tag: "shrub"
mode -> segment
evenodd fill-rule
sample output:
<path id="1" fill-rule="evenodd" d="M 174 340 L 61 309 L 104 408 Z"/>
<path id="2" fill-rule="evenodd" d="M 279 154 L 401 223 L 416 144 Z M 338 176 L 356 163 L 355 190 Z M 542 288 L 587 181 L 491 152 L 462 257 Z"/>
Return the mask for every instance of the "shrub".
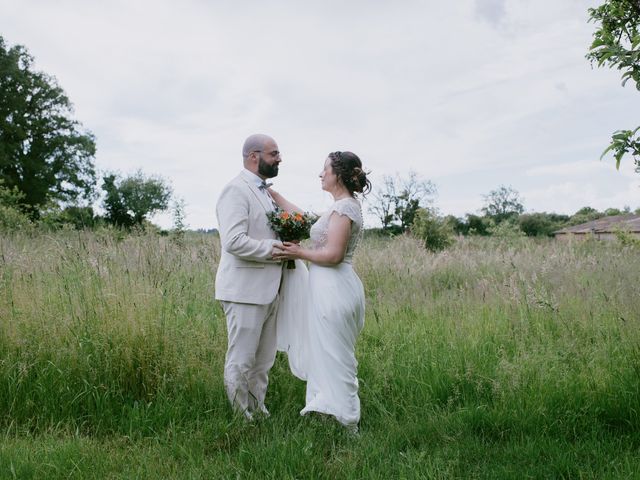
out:
<path id="1" fill-rule="evenodd" d="M 18 209 L 14 207 L 4 205 L 0 205 L 0 231 L 5 232 L 10 232 L 27 228 L 33 225 L 32 224 L 28 216 Z"/>
<path id="2" fill-rule="evenodd" d="M 11 189 L 7 188 L 2 180 L 0 180 L 0 231 L 9 232 L 26 228 L 32 226 L 29 216 L 22 210 L 24 195 L 16 186 Z"/>
<path id="3" fill-rule="evenodd" d="M 453 231 L 449 223 L 438 217 L 435 213 L 428 209 L 420 209 L 416 214 L 414 221 L 411 227 L 411 233 L 415 236 L 423 241 L 425 248 L 431 251 L 439 251 L 445 249 L 454 243 Z"/>
<path id="4" fill-rule="evenodd" d="M 520 215 L 518 222 L 521 230 L 528 236 L 552 236 L 553 232 L 558 230 L 564 227 L 569 219 L 568 215 L 564 215 L 542 212 L 544 213 L 533 213 Z"/>
<path id="5" fill-rule="evenodd" d="M 491 236 L 503 238 L 514 238 L 521 237 L 525 236 L 525 234 L 519 225 L 517 219 L 513 218 L 509 218 L 511 219 L 504 220 L 498 224 L 492 223 L 488 229 L 488 231 Z"/>
<path id="6" fill-rule="evenodd" d="M 622 245 L 627 246 L 640 247 L 640 239 L 632 234 L 627 230 L 618 229 L 615 233 L 618 240 Z"/>

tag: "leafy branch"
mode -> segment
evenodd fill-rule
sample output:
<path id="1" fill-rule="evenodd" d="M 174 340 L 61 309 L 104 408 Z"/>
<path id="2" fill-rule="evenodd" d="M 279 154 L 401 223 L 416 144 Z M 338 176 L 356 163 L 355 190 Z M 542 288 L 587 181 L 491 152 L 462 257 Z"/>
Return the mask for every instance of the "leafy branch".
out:
<path id="1" fill-rule="evenodd" d="M 590 21 L 599 25 L 594 34 L 594 38 L 586 58 L 598 67 L 607 66 L 622 71 L 622 87 L 626 85 L 629 80 L 635 81 L 636 89 L 640 91 L 640 0 L 606 0 L 601 6 L 589 9 Z M 634 130 L 619 130 L 614 133 L 610 144 L 601 155 L 601 160 L 608 152 L 613 152 L 616 163 L 616 168 L 619 169 L 620 162 L 625 155 L 630 154 L 636 166 L 636 171 L 640 173 L 640 140 L 639 136 L 640 126 Z"/>

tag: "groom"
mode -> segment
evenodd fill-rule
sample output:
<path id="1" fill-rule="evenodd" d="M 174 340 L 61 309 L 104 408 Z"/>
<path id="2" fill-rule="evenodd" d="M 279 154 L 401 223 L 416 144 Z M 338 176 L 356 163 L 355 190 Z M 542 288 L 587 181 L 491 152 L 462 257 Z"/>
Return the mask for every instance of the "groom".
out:
<path id="1" fill-rule="evenodd" d="M 224 381 L 227 395 L 234 409 L 242 413 L 247 420 L 252 420 L 256 411 L 268 416 L 264 402 L 268 381 L 268 373 L 274 362 L 276 353 L 276 316 L 279 297 L 278 293 L 282 272 L 282 263 L 272 259 L 274 245 L 282 245 L 268 224 L 266 213 L 276 208 L 264 180 L 277 176 L 281 160 L 276 141 L 267 135 L 255 134 L 246 139 L 242 151 L 244 170 L 226 185 L 218 200 L 216 209 L 222 249 L 215 282 L 215 298 L 220 301 L 227 319 L 228 347 L 225 360 Z"/>

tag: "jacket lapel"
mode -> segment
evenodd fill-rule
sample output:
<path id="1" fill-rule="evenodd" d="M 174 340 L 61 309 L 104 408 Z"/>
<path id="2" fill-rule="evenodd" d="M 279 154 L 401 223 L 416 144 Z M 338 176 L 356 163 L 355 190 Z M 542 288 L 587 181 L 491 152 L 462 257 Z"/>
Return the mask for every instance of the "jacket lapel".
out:
<path id="1" fill-rule="evenodd" d="M 259 203 L 260 203 L 267 213 L 273 210 L 273 207 L 270 202 L 266 195 L 261 192 L 255 184 L 255 183 L 246 178 L 243 174 L 241 177 L 253 194 Z"/>

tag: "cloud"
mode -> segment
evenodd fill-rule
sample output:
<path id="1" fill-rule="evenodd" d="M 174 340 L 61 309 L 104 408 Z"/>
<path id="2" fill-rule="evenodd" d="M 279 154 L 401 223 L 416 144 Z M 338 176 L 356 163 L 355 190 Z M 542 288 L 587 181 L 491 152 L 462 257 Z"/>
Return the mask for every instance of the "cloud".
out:
<path id="1" fill-rule="evenodd" d="M 187 222 L 193 227 L 215 226 L 213 215 L 216 198 L 225 183 L 241 169 L 239 150 L 246 135 L 262 131 L 275 137 L 285 158 L 276 187 L 303 206 L 319 210 L 330 201 L 320 189 L 316 177 L 327 153 L 337 149 L 356 151 L 373 173 L 374 184 L 384 175 L 413 170 L 437 182 L 440 191 L 439 206 L 444 213 L 472 212 L 481 206 L 481 195 L 501 184 L 512 184 L 524 192 L 562 184 L 573 168 L 599 176 L 599 183 L 620 188 L 618 172 L 601 169 L 593 164 L 607 144 L 611 132 L 637 123 L 640 94 L 620 87 L 618 71 L 592 70 L 584 58 L 594 26 L 586 23 L 586 9 L 596 1 L 478 0 L 474 2 L 370 1 L 303 3 L 284 0 L 238 5 L 190 0 L 177 5 L 170 1 L 107 2 L 0 0 L 0 27 L 7 42 L 25 44 L 36 59 L 36 66 L 56 76 L 76 107 L 76 117 L 98 137 L 97 167 L 103 170 L 142 171 L 170 177 L 176 193 L 187 201 Z M 544 196 L 526 197 L 528 209 L 548 208 Z M 602 189 L 594 181 L 595 197 Z M 576 198 L 570 189 L 563 194 Z"/>
<path id="2" fill-rule="evenodd" d="M 500 26 L 502 23 L 506 14 L 506 0 L 476 0 L 475 5 L 475 11 L 477 16 L 494 26 Z"/>
<path id="3" fill-rule="evenodd" d="M 534 202 L 537 207 L 535 210 L 570 214 L 585 206 L 589 206 L 602 211 L 608 208 L 622 208 L 627 205 L 633 210 L 640 207 L 640 187 L 637 182 L 628 182 L 618 191 L 604 191 L 597 182 L 590 182 L 582 183 L 569 181 L 549 185 L 545 187 L 529 190 L 523 193 L 528 201 Z"/>
<path id="4" fill-rule="evenodd" d="M 547 176 L 556 178 L 561 177 L 570 177 L 575 178 L 592 177 L 599 174 L 604 175 L 613 175 L 640 182 L 640 178 L 629 158 L 621 164 L 619 171 L 615 168 L 615 162 L 611 159 L 603 159 L 602 161 L 592 160 L 583 160 L 553 164 L 542 165 L 530 168 L 525 171 L 525 175 L 530 177 Z"/>
<path id="5" fill-rule="evenodd" d="M 571 162 L 556 164 L 550 164 L 533 167 L 526 170 L 524 175 L 531 176 L 549 176 L 554 177 L 565 176 L 574 177 L 577 175 L 592 174 L 610 171 L 613 167 L 604 162 L 592 161 L 574 161 L 576 162 Z"/>

